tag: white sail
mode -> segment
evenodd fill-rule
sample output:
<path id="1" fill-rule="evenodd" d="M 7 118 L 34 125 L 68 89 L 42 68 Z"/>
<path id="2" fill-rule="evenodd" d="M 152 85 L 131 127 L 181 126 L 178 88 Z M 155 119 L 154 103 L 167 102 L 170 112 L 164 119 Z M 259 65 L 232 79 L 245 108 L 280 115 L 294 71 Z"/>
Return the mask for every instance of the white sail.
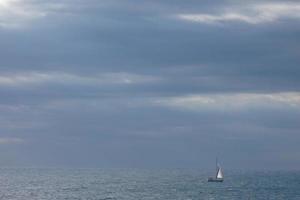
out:
<path id="1" fill-rule="evenodd" d="M 216 178 L 221 179 L 223 179 L 223 174 L 221 168 L 219 168 L 217 174 Z"/>

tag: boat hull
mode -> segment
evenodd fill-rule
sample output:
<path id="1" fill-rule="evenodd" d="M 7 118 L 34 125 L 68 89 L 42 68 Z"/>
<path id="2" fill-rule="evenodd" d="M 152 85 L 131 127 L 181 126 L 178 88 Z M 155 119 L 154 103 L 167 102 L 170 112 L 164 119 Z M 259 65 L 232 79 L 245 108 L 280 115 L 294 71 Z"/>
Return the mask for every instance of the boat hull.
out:
<path id="1" fill-rule="evenodd" d="M 225 179 L 217 178 L 208 178 L 208 182 L 223 182 L 224 180 Z"/>

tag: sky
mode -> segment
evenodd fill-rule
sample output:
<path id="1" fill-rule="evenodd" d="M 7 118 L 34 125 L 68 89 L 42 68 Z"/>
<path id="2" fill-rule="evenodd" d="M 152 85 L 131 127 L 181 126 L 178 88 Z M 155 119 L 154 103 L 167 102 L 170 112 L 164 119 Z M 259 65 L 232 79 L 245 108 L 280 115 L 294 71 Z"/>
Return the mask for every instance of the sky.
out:
<path id="1" fill-rule="evenodd" d="M 299 169 L 300 163 L 300 1 L 250 1 L 168 0 L 23 0 L 0 0 L 0 167 L 99 167 L 128 168 L 213 168 L 216 155 L 225 169 Z"/>

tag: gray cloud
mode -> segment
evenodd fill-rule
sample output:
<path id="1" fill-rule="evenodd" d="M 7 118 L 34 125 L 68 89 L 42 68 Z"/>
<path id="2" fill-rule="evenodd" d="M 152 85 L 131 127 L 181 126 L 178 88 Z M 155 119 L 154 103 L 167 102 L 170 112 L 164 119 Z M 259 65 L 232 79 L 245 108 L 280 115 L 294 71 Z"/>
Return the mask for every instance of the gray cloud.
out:
<path id="1" fill-rule="evenodd" d="M 0 51 L 1 55 L 0 68 L 0 141 L 1 159 L 1 165 L 62 166 L 170 167 L 209 167 L 216 154 L 220 154 L 228 168 L 236 166 L 255 168 L 261 168 L 271 163 L 278 168 L 293 168 L 300 163 L 297 144 L 299 128 L 299 37 L 298 3 L 291 1 L 285 4 L 275 1 L 261 1 L 241 5 L 231 1 L 133 1 L 95 1 L 70 0 L 58 1 L 20 1 L 0 3 Z"/>

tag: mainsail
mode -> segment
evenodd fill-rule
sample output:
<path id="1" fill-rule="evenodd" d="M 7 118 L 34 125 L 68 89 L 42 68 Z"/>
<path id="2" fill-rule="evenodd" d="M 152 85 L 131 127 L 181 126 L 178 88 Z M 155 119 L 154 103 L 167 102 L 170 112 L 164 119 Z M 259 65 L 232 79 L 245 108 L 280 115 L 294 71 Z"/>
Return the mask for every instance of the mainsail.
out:
<path id="1" fill-rule="evenodd" d="M 223 175 L 221 167 L 219 167 L 217 173 L 216 178 L 219 179 L 223 179 Z"/>

